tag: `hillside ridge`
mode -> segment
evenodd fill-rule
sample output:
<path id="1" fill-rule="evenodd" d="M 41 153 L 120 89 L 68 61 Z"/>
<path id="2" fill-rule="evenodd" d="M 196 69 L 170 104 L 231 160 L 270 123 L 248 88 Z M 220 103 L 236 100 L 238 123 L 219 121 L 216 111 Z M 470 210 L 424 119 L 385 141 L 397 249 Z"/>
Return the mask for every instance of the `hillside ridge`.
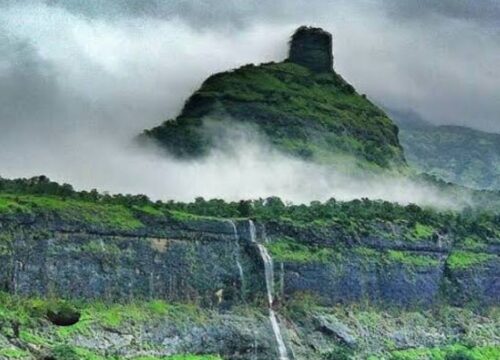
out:
<path id="1" fill-rule="evenodd" d="M 406 157 L 410 166 L 414 167 L 417 171 L 427 173 L 445 181 L 472 188 L 491 190 L 500 190 L 500 134 L 492 133 L 457 125 L 436 125 L 424 120 L 416 113 L 389 110 L 389 112 L 400 128 L 399 136 L 401 143 L 405 150 Z"/>
<path id="2" fill-rule="evenodd" d="M 406 164 L 402 148 L 398 139 L 398 129 L 382 110 L 367 99 L 366 95 L 360 94 L 333 69 L 333 60 L 331 34 L 319 28 L 301 27 L 292 35 L 289 58 L 282 62 L 243 66 L 237 69 L 212 75 L 202 85 L 187 101 L 178 117 L 144 132 L 145 137 L 153 140 L 174 156 L 191 158 L 206 155 L 226 135 L 219 133 L 215 134 L 204 126 L 206 120 L 223 122 L 225 127 L 230 127 L 234 124 L 244 124 L 256 127 L 258 132 L 270 143 L 283 152 L 306 159 L 322 163 L 349 167 L 358 166 L 365 168 L 404 168 Z"/>

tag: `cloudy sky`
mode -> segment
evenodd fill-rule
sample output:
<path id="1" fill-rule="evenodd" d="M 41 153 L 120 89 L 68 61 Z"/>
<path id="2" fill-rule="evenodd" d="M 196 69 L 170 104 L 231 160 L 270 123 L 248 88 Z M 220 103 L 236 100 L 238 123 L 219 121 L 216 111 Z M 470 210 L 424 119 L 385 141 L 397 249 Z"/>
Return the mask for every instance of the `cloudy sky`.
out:
<path id="1" fill-rule="evenodd" d="M 125 146 L 133 135 L 177 114 L 186 98 L 209 74 L 252 62 L 256 63 L 286 58 L 288 38 L 297 26 L 304 24 L 320 26 L 333 33 L 335 68 L 361 92 L 385 107 L 414 110 L 429 121 L 441 124 L 457 124 L 500 133 L 500 2 L 496 0 L 272 0 L 205 0 L 152 1 L 136 0 L 0 0 L 0 155 L 0 176 L 28 176 L 43 172 L 59 180 L 90 186 L 97 173 L 113 168 L 111 144 L 118 143 Z M 78 172 L 64 170 L 76 164 L 80 167 Z"/>

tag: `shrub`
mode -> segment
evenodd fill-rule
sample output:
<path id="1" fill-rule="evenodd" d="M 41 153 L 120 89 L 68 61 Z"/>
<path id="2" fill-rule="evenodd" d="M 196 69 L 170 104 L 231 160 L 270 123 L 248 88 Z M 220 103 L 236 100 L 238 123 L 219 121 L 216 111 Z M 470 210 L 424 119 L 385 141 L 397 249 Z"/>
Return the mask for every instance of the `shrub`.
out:
<path id="1" fill-rule="evenodd" d="M 51 358 L 55 360 L 79 360 L 80 358 L 76 352 L 73 347 L 66 345 L 60 345 L 55 347 L 52 351 L 52 356 Z"/>
<path id="2" fill-rule="evenodd" d="M 327 353 L 323 354 L 323 359 L 326 360 L 350 360 L 353 358 L 353 354 L 352 350 L 349 349 L 344 347 L 339 347 Z"/>
<path id="3" fill-rule="evenodd" d="M 461 349 L 454 351 L 447 354 L 446 353 L 445 360 L 476 360 L 476 358 L 471 354 L 465 350 L 464 349 Z"/>

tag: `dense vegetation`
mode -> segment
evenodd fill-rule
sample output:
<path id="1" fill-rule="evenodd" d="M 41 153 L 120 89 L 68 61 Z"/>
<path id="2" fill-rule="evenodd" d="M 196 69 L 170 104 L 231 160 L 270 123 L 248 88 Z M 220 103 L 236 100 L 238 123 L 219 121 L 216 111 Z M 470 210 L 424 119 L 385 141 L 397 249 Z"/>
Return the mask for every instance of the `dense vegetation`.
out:
<path id="1" fill-rule="evenodd" d="M 389 202 L 365 199 L 342 202 L 331 199 L 325 202 L 314 201 L 307 205 L 286 203 L 277 197 L 229 202 L 219 199 L 206 200 L 199 197 L 192 203 L 152 201 L 145 195 L 116 195 L 102 194 L 96 191 L 76 191 L 68 184 L 60 185 L 43 176 L 33 178 L 9 180 L 0 178 L 0 215 L 54 213 L 58 214 L 63 220 L 73 220 L 123 230 L 132 230 L 142 227 L 144 218 L 168 217 L 180 220 L 203 218 L 253 218 L 258 220 L 288 222 L 297 226 L 312 224 L 316 226 L 335 226 L 338 230 L 348 236 L 354 234 L 360 235 L 379 231 L 381 223 L 389 223 L 398 224 L 407 228 L 407 240 L 431 237 L 437 232 L 445 233 L 452 231 L 471 247 L 500 238 L 500 214 L 466 207 L 463 211 L 438 211 L 432 208 L 425 208 L 412 204 L 404 206 Z"/>
<path id="2" fill-rule="evenodd" d="M 155 139 L 172 153 L 178 156 L 197 156 L 207 153 L 209 149 L 223 141 L 226 135 L 221 127 L 204 126 L 204 120 L 209 119 L 215 122 L 223 120 L 253 126 L 273 144 L 283 151 L 308 159 L 325 163 L 352 166 L 354 161 L 365 167 L 402 167 L 405 163 L 403 152 L 397 137 L 398 130 L 386 114 L 362 95 L 357 94 L 354 88 L 333 71 L 324 73 L 315 73 L 304 67 L 290 62 L 262 64 L 258 66 L 247 65 L 235 70 L 214 75 L 207 79 L 199 90 L 195 92 L 187 102 L 181 114 L 174 120 L 170 120 L 151 130 L 145 131 L 146 135 Z"/>
<path id="3" fill-rule="evenodd" d="M 435 126 L 424 121 L 414 114 L 402 112 L 392 112 L 392 116 L 400 128 L 399 138 L 405 150 L 405 155 L 410 165 L 422 172 L 428 173 L 449 182 L 480 189 L 500 189 L 500 134 L 487 133 L 460 126 Z"/>

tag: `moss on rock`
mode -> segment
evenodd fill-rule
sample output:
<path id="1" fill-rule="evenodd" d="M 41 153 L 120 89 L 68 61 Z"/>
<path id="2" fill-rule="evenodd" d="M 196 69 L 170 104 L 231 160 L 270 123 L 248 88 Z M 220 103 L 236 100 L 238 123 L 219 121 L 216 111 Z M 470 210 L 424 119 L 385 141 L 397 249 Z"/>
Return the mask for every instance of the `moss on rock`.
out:
<path id="1" fill-rule="evenodd" d="M 451 270 L 456 270 L 465 269 L 487 263 L 493 260 L 498 259 L 498 256 L 491 254 L 471 252 L 469 251 L 455 251 L 448 257 L 447 264 Z"/>

